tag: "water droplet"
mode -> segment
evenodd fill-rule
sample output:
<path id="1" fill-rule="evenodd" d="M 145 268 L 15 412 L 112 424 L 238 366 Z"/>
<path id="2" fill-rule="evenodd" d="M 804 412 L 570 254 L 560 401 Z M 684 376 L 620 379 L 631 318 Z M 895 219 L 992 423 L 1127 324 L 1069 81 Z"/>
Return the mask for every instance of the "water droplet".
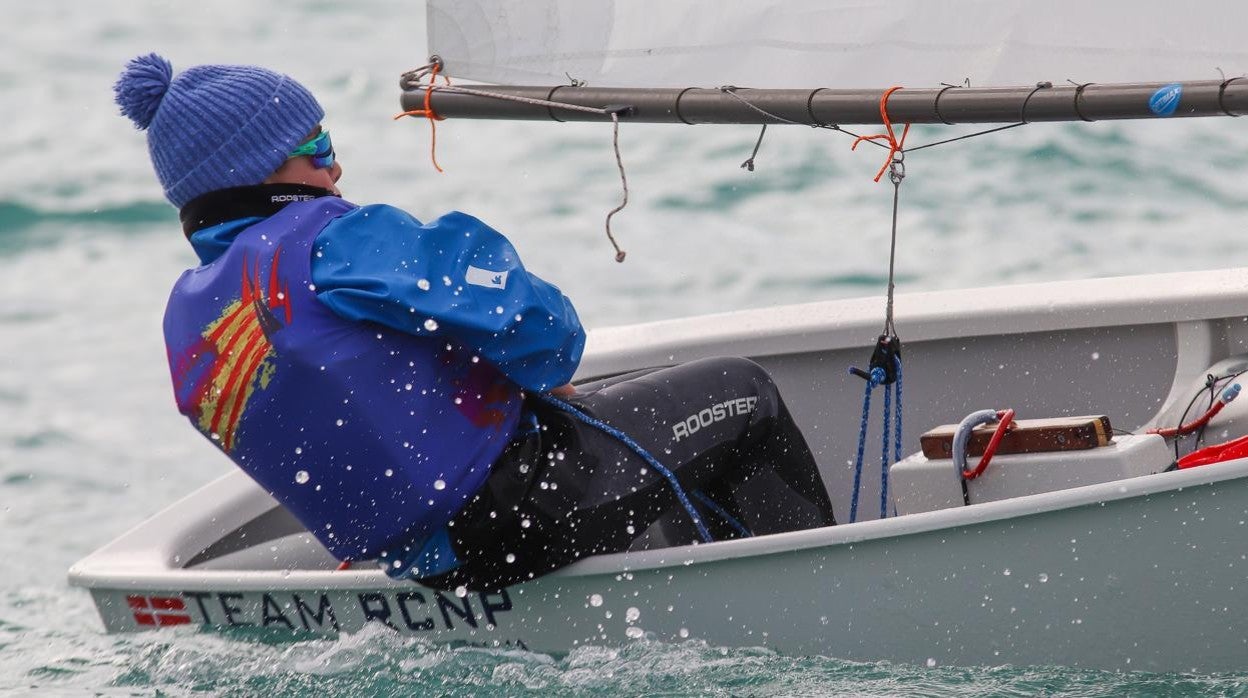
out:
<path id="1" fill-rule="evenodd" d="M 336 426 L 340 426 L 339 427 L 343 426 L 345 420 L 341 419 L 337 419 L 336 422 Z"/>
<path id="2" fill-rule="evenodd" d="M 627 637 L 634 639 L 639 639 L 644 635 L 644 631 L 639 627 L 634 626 L 626 629 L 625 633 Z"/>
<path id="3" fill-rule="evenodd" d="M 425 291 L 429 290 L 431 286 L 429 280 L 422 278 L 415 283 L 420 290 Z"/>
<path id="4" fill-rule="evenodd" d="M 506 562 L 510 563 L 514 563 L 516 558 L 515 554 L 508 553 L 505 557 Z"/>
<path id="5" fill-rule="evenodd" d="M 383 472 L 386 477 L 390 477 L 393 476 L 393 470 L 391 469 L 387 469 Z"/>
<path id="6" fill-rule="evenodd" d="M 636 607 L 629 607 L 626 611 L 625 618 L 627 622 L 634 622 L 638 620 L 640 616 L 640 610 Z"/>
<path id="7" fill-rule="evenodd" d="M 305 484 L 310 481 L 310 476 L 308 472 L 304 470 L 299 470 L 295 475 L 294 479 L 297 484 Z"/>
<path id="8" fill-rule="evenodd" d="M 523 528 L 528 528 L 532 525 L 530 520 L 526 518 L 521 520 L 520 525 Z"/>
<path id="9" fill-rule="evenodd" d="M 297 446 L 294 450 L 295 454 L 298 455 L 302 453 L 302 448 Z"/>
<path id="10" fill-rule="evenodd" d="M 1045 573 L 1040 573 L 1038 576 L 1038 581 L 1041 583 L 1045 583 L 1049 580 L 1049 576 Z"/>
<path id="11" fill-rule="evenodd" d="M 603 602 L 603 598 L 600 594 L 594 593 L 589 598 L 589 604 L 594 607 L 598 607 L 602 606 Z"/>
<path id="12" fill-rule="evenodd" d="M 1099 360 L 1100 356 L 1099 352 L 1093 352 L 1091 355 L 1092 360 Z"/>
<path id="13" fill-rule="evenodd" d="M 935 659 L 929 657 L 926 661 L 926 666 L 929 668 L 934 668 L 937 664 Z"/>
<path id="14" fill-rule="evenodd" d="M 682 638 L 689 638 L 689 630 L 686 628 L 680 628 L 678 635 Z"/>
<path id="15" fill-rule="evenodd" d="M 461 585 L 456 587 L 454 591 L 455 595 L 460 598 L 465 598 L 468 593 L 466 586 Z"/>
<path id="16" fill-rule="evenodd" d="M 434 490 L 445 490 L 446 484 L 443 480 L 439 479 L 433 483 Z"/>
<path id="17" fill-rule="evenodd" d="M 423 324 L 426 330 L 432 332 L 438 330 L 438 323 L 434 319 L 430 318 L 425 320 Z"/>
<path id="18" fill-rule="evenodd" d="M 1008 567 L 1003 570 L 1003 575 L 1005 576 L 1009 576 L 1011 575 L 1011 571 Z"/>

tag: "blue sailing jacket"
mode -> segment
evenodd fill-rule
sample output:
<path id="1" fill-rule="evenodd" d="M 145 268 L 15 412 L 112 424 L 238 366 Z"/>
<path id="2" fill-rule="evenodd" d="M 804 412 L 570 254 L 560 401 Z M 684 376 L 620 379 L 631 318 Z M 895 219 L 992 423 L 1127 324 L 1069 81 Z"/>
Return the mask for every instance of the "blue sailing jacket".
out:
<path id="1" fill-rule="evenodd" d="M 525 271 L 507 239 L 473 217 L 454 212 L 427 225 L 387 205 L 358 207 L 331 196 L 289 204 L 271 217 L 235 220 L 198 231 L 191 239 L 204 264 L 181 275 L 171 295 L 163 323 L 178 408 L 209 438 L 286 507 L 340 560 L 383 559 L 391 569 L 408 569 L 413 553 L 434 537 L 480 487 L 518 425 L 524 388 L 540 391 L 568 382 L 580 358 L 585 336 L 570 302 L 554 287 Z"/>

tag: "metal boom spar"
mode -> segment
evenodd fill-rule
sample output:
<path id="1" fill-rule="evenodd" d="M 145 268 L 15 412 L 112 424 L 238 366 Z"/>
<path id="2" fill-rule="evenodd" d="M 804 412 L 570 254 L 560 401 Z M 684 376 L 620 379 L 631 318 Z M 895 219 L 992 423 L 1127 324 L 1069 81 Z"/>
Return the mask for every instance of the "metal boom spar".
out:
<path id="1" fill-rule="evenodd" d="M 618 113 L 622 121 L 648 123 L 723 124 L 796 124 L 816 126 L 835 124 L 881 124 L 880 103 L 883 90 L 858 89 L 646 88 L 600 88 L 565 85 L 561 86 L 419 86 L 403 81 L 402 105 L 405 111 L 428 105 L 438 117 L 489 119 L 574 121 L 612 121 L 611 112 Z M 1224 80 L 1159 83 L 1038 85 L 1025 87 L 970 87 L 910 88 L 898 91 L 888 99 L 889 116 L 893 122 L 919 124 L 971 124 L 1164 118 L 1210 116 L 1238 116 L 1248 112 L 1248 78 L 1236 77 Z"/>

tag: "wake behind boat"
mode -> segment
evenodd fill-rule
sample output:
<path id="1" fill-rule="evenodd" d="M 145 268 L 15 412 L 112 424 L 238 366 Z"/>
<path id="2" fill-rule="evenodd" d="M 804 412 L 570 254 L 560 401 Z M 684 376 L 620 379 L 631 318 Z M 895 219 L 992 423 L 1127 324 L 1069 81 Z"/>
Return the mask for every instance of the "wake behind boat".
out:
<path id="1" fill-rule="evenodd" d="M 1242 587 L 1248 584 L 1248 462 L 1232 449 L 1191 468 L 1192 450 L 1248 434 L 1247 400 L 1233 402 L 1236 380 L 1248 367 L 1248 269 L 893 295 L 892 261 L 886 298 L 823 302 L 592 331 L 577 382 L 718 355 L 748 355 L 771 373 L 818 460 L 841 526 L 703 544 L 669 546 L 658 529 L 644 534 L 630 552 L 590 558 L 534 581 L 489 593 L 441 592 L 393 580 L 365 562 L 345 569 L 261 488 L 238 471 L 204 487 L 72 567 L 70 582 L 89 589 L 110 632 L 189 626 L 258 628 L 289 639 L 356 631 L 370 622 L 431 639 L 565 651 L 577 645 L 694 638 L 719 646 L 766 646 L 787 653 L 934 664 L 1053 664 L 1150 671 L 1227 671 L 1241 668 L 1245 642 Z M 1069 2 L 961 3 L 935 10 L 920 2 L 880 3 L 844 23 L 838 2 L 727 3 L 701 9 L 724 14 L 720 35 L 652 21 L 662 3 L 636 3 L 634 16 L 606 2 L 475 2 L 430 2 L 430 44 L 440 58 L 404 77 L 404 106 L 415 116 L 605 121 L 613 125 L 626 204 L 627 187 L 618 147 L 619 125 L 632 122 L 802 124 L 842 132 L 841 124 L 879 123 L 889 131 L 864 140 L 886 144 L 894 207 L 904 204 L 905 123 L 1004 123 L 1008 129 L 1034 121 L 1232 115 L 1248 110 L 1248 83 L 1243 78 L 1164 82 L 1248 63 L 1232 20 L 1212 27 L 1174 17 L 1158 2 L 1138 6 L 1139 32 L 1119 30 L 1120 14 Z M 867 366 L 868 385 L 885 384 L 883 444 L 860 381 L 845 370 L 863 364 L 874 338 L 904 341 L 905 390 L 888 357 Z M 1101 83 L 1055 83 L 1076 68 Z M 498 85 L 445 86 L 444 75 Z M 1081 20 L 1071 27 L 1053 22 L 1065 8 Z M 1228 1 L 1219 12 L 1238 18 L 1245 11 Z M 983 474 L 965 475 L 978 459 Z M 697 429 L 700 413 L 681 426 Z"/>

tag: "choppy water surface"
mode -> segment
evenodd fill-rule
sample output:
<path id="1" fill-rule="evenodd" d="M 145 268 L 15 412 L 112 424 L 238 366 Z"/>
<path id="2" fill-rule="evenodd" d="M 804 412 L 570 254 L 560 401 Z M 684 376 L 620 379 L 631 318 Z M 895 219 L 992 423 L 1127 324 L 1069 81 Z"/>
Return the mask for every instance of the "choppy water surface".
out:
<path id="1" fill-rule="evenodd" d="M 198 3 L 50 0 L 7 5 L 0 35 L 0 89 L 5 118 L 0 133 L 0 568 L 0 691 L 24 693 L 356 695 L 599 694 L 724 695 L 1245 694 L 1248 673 L 1222 676 L 1132 675 L 1040 668 L 954 669 L 783 657 L 767 651 L 639 641 L 617 647 L 584 647 L 562 656 L 428 645 L 372 630 L 340 639 L 273 644 L 252 636 L 179 632 L 123 637 L 105 636 L 86 593 L 68 588 L 63 575 L 72 562 L 229 466 L 175 415 L 158 327 L 168 286 L 194 259 L 152 176 L 143 140 L 112 106 L 110 85 L 126 58 L 157 49 L 181 68 L 200 62 L 260 63 L 293 74 L 321 96 L 347 174 L 341 183 L 348 199 L 395 203 L 426 219 L 454 207 L 473 212 L 512 237 L 532 269 L 562 286 L 591 327 L 782 303 L 883 292 L 892 190 L 870 182 L 883 153 L 850 153 L 845 136 L 797 128 L 770 128 L 753 174 L 738 168 L 754 144 L 754 128 L 624 126 L 621 138 L 633 198 L 614 226 L 630 260 L 617 266 L 602 230 L 602 218 L 621 196 L 607 128 L 599 125 L 445 122 L 439 125 L 440 176 L 429 166 L 427 123 L 389 119 L 398 110 L 397 75 L 423 60 L 423 9 L 415 2 Z M 912 155 L 902 194 L 899 291 L 1241 265 L 1243 218 L 1248 208 L 1248 137 L 1241 121 L 1225 119 L 1178 123 L 1033 126 Z M 943 132 L 920 128 L 911 143 L 943 137 Z"/>

